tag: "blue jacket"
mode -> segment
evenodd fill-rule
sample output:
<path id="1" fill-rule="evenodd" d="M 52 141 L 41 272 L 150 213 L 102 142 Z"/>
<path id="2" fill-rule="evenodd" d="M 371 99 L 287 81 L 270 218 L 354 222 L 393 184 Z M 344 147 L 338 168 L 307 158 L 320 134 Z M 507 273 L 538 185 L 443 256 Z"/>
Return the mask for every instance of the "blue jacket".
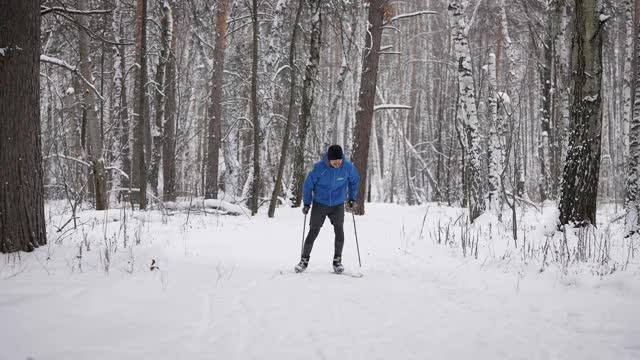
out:
<path id="1" fill-rule="evenodd" d="M 349 194 L 349 200 L 356 201 L 359 180 L 359 176 L 356 169 L 352 163 L 344 159 L 340 167 L 334 169 L 330 164 L 325 153 L 321 161 L 314 164 L 313 168 L 306 177 L 303 188 L 303 199 L 304 205 L 311 205 L 312 201 L 328 206 L 334 206 L 344 203 L 348 186 Z"/>

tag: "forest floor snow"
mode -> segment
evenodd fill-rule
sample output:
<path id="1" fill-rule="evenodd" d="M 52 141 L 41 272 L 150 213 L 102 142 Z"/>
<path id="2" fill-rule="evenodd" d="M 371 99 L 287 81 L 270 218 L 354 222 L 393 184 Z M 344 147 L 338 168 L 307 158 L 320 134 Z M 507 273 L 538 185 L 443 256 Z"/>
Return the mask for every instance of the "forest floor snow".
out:
<path id="1" fill-rule="evenodd" d="M 461 239 L 467 229 L 460 225 L 463 210 L 430 204 L 413 207 L 385 204 L 367 204 L 367 214 L 355 218 L 362 262 L 359 268 L 352 216 L 346 213 L 344 263 L 348 271 L 365 273 L 362 279 L 332 274 L 333 230 L 327 220 L 313 249 L 309 269 L 301 275 L 292 271 L 299 258 L 304 217 L 298 209 L 280 208 L 271 220 L 262 212 L 254 217 L 179 212 L 169 216 L 158 211 L 136 212 L 114 209 L 103 212 L 84 210 L 77 215 L 78 230 L 70 231 L 72 223 L 57 231 L 70 217 L 68 211 L 50 204 L 47 211 L 49 244 L 32 252 L 1 256 L 0 271 L 0 359 L 317 359 L 640 359 L 640 254 L 636 254 L 616 270 L 600 277 L 589 265 L 564 266 L 552 263 L 543 266 L 536 258 L 509 251 L 507 231 L 500 237 L 479 232 L 479 251 L 462 252 Z M 529 244 L 544 243 L 545 211 L 522 219 L 523 233 L 529 234 Z"/>

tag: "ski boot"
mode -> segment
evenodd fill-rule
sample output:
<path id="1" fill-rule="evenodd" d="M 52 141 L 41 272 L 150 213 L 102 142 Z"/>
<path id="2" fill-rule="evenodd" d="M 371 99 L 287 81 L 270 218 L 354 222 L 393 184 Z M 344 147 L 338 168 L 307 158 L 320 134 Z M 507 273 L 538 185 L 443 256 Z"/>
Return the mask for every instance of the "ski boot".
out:
<path id="1" fill-rule="evenodd" d="M 302 257 L 300 261 L 295 267 L 295 272 L 298 273 L 305 271 L 308 266 L 309 258 Z"/>
<path id="2" fill-rule="evenodd" d="M 333 260 L 333 269 L 336 274 L 340 274 L 344 272 L 344 267 L 341 262 L 341 256 L 335 256 Z"/>

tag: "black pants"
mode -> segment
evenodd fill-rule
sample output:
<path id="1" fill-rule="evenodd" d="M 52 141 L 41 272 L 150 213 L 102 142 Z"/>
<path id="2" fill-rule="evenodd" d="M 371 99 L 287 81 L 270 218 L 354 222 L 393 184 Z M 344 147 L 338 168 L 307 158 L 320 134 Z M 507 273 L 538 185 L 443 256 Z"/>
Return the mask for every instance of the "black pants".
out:
<path id="1" fill-rule="evenodd" d="M 344 221 L 344 204 L 340 204 L 335 206 L 328 206 L 314 202 L 311 209 L 310 226 L 310 230 L 305 240 L 302 257 L 309 258 L 313 247 L 314 242 L 317 237 L 326 217 L 328 216 L 334 228 L 335 235 L 334 257 L 341 256 L 344 244 L 344 231 L 343 227 Z"/>

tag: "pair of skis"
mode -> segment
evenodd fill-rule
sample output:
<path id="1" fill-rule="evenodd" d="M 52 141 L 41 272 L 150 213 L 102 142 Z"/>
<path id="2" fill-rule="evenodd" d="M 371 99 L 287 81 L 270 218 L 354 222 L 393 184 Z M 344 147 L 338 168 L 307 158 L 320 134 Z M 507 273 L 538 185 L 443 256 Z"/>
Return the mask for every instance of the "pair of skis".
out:
<path id="1" fill-rule="evenodd" d="M 361 278 L 365 275 L 363 273 L 347 271 L 339 272 L 341 273 L 330 271 L 328 273 L 336 275 L 342 275 L 351 277 L 356 278 Z M 300 272 L 296 272 L 295 270 L 280 270 L 280 274 L 282 275 L 291 274 L 300 274 L 304 273 L 304 271 Z"/>

